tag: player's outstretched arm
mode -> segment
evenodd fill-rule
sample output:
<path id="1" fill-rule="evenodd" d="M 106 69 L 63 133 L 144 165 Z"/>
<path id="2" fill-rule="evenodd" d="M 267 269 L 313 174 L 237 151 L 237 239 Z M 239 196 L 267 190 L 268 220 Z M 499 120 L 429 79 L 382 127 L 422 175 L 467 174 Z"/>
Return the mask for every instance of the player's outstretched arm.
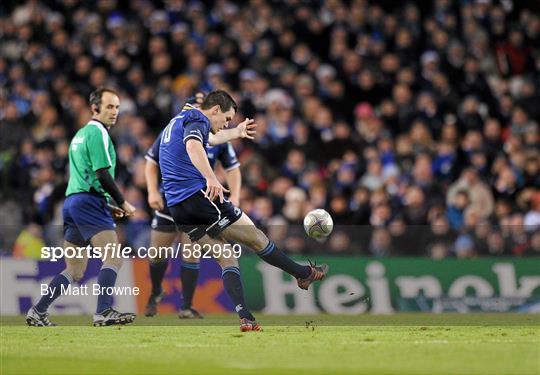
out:
<path id="1" fill-rule="evenodd" d="M 210 200 L 214 200 L 218 196 L 222 204 L 224 197 L 224 192 L 229 192 L 220 184 L 211 167 L 206 153 L 201 142 L 193 138 L 186 141 L 186 149 L 192 163 L 196 167 L 206 180 L 207 184 L 207 189 L 205 193 Z"/>
<path id="2" fill-rule="evenodd" d="M 159 190 L 159 180 L 160 172 L 159 165 L 152 161 L 147 159 L 145 166 L 145 176 L 148 194 L 148 203 L 151 208 L 155 210 L 162 210 L 164 207 L 164 203 L 162 195 Z"/>
<path id="3" fill-rule="evenodd" d="M 257 125 L 253 119 L 246 118 L 245 120 L 236 127 L 231 129 L 225 129 L 220 131 L 215 134 L 210 133 L 209 138 L 209 143 L 213 146 L 225 143 L 229 141 L 234 139 L 241 138 L 253 139 L 256 133 L 256 129 Z"/>

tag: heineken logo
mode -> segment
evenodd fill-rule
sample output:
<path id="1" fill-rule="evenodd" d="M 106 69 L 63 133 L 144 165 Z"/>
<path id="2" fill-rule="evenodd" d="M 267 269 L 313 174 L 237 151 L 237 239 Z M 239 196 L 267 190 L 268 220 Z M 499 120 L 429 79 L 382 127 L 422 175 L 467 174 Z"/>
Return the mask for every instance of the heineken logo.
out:
<path id="1" fill-rule="evenodd" d="M 247 299 L 251 301 L 258 290 L 263 289 L 264 300 L 260 302 L 264 311 L 270 314 L 314 314 L 322 312 L 337 314 L 390 313 L 404 309 L 404 301 L 412 300 L 427 301 L 426 310 L 434 311 L 446 307 L 459 311 L 459 307 L 465 303 L 477 305 L 488 311 L 496 311 L 521 305 L 531 297 L 540 298 L 540 275 L 537 270 L 530 273 L 518 272 L 515 261 L 506 261 L 480 260 L 473 263 L 469 260 L 462 261 L 462 268 L 455 262 L 439 262 L 437 267 L 421 267 L 417 264 L 430 264 L 435 262 L 427 259 L 417 260 L 415 265 L 415 259 L 382 261 L 372 260 L 359 263 L 355 271 L 350 272 L 352 259 L 342 258 L 330 262 L 330 274 L 322 282 L 306 291 L 299 289 L 295 280 L 285 275 L 281 270 L 262 262 L 257 262 L 255 267 L 260 275 L 261 287 L 252 282 L 247 288 Z M 242 265 L 244 275 L 250 266 Z M 497 300 L 502 303 L 495 307 Z"/>

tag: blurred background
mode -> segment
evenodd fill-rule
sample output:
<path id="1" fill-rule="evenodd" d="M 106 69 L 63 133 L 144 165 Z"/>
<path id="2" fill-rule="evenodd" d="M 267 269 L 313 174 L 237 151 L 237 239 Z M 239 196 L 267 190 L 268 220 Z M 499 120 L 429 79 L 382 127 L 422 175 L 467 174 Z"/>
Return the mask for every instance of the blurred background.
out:
<path id="1" fill-rule="evenodd" d="M 0 135 L 1 214 L 0 249 L 5 256 L 36 257 L 41 246 L 62 244 L 61 209 L 68 176 L 68 144 L 74 133 L 90 119 L 87 96 L 97 86 L 113 86 L 121 93 L 120 120 L 111 132 L 118 154 L 117 179 L 127 199 L 138 207 L 137 214 L 119 227 L 124 244 L 132 246 L 148 245 L 151 213 L 146 201 L 143 155 L 160 131 L 196 90 L 227 89 L 241 105 L 235 122 L 254 117 L 259 126 L 256 140 L 233 142 L 242 166 L 241 208 L 287 252 L 300 255 L 357 255 L 381 258 L 399 256 L 432 258 L 527 257 L 540 255 L 540 164 L 539 141 L 540 102 L 540 14 L 537 2 L 498 0 L 369 1 L 365 0 L 277 1 L 129 1 L 31 1 L 3 1 L 0 7 Z M 304 214 L 315 208 L 326 208 L 337 225 L 327 243 L 319 244 L 307 238 L 301 225 Z"/>

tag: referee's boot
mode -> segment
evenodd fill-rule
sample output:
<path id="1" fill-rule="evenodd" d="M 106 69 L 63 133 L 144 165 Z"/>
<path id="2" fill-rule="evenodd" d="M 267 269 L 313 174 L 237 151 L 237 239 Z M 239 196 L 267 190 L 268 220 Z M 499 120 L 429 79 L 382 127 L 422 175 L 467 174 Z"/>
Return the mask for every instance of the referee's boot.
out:
<path id="1" fill-rule="evenodd" d="M 26 317 L 26 321 L 29 326 L 43 327 L 46 326 L 56 326 L 56 324 L 52 323 L 49 319 L 49 314 L 46 312 L 41 313 L 34 307 L 32 307 L 27 313 Z"/>

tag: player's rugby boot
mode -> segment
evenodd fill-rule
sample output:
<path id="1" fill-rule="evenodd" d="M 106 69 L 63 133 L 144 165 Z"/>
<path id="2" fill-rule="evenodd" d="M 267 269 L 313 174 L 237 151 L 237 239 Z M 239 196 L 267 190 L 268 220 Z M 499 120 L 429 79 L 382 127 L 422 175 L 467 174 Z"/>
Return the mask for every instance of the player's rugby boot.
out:
<path id="1" fill-rule="evenodd" d="M 40 327 L 47 326 L 57 326 L 48 319 L 49 315 L 47 312 L 41 313 L 36 310 L 33 306 L 28 312 L 26 316 L 26 321 L 29 326 L 36 326 Z"/>
<path id="2" fill-rule="evenodd" d="M 183 309 L 179 311 L 178 317 L 181 319 L 203 319 L 203 315 L 193 308 L 188 308 L 190 309 Z"/>
<path id="3" fill-rule="evenodd" d="M 255 331 L 262 331 L 262 327 L 254 320 L 250 320 L 246 318 L 241 318 L 240 321 L 240 331 L 242 332 Z"/>
<path id="4" fill-rule="evenodd" d="M 132 323 L 135 319 L 136 315 L 132 313 L 122 313 L 115 310 L 110 308 L 99 314 L 94 314 L 93 319 L 93 325 L 96 327 L 101 326 L 118 325 L 122 325 Z"/>
<path id="5" fill-rule="evenodd" d="M 314 264 L 309 261 L 309 265 L 311 269 L 311 274 L 306 278 L 302 279 L 298 278 L 297 281 L 298 286 L 302 289 L 307 290 L 310 285 L 315 281 L 321 280 L 325 278 L 327 274 L 329 269 L 328 265 L 324 264 L 318 266 Z"/>
<path id="6" fill-rule="evenodd" d="M 164 296 L 165 292 L 163 291 L 157 295 L 151 294 L 149 297 L 147 304 L 145 308 L 145 316 L 148 317 L 152 317 L 156 315 L 157 313 L 157 306 Z"/>

